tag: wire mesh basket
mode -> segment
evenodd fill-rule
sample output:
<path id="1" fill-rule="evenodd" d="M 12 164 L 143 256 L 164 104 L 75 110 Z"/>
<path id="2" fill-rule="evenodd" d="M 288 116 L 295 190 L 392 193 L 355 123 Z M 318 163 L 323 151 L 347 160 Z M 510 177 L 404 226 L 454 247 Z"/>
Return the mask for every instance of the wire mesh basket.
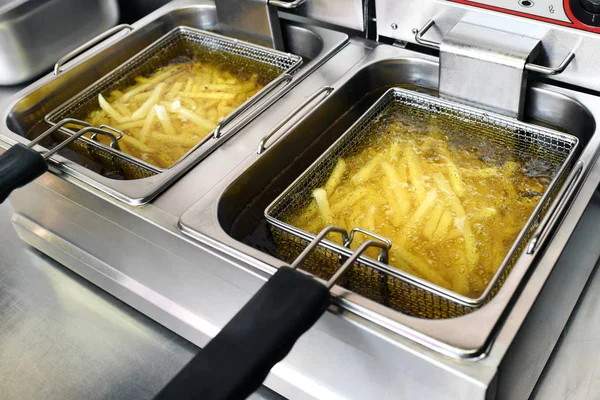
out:
<path id="1" fill-rule="evenodd" d="M 509 150 L 514 154 L 540 159 L 555 166 L 553 178 L 501 264 L 481 295 L 476 298 L 470 298 L 436 285 L 409 273 L 362 255 L 340 284 L 351 291 L 405 314 L 426 318 L 452 318 L 471 312 L 490 301 L 501 287 L 567 176 L 578 147 L 578 139 L 570 135 L 484 112 L 426 95 L 399 88 L 389 90 L 295 181 L 266 208 L 265 216 L 270 225 L 278 256 L 288 262 L 295 259 L 315 236 L 286 222 L 289 216 L 308 205 L 312 200 L 312 190 L 323 186 L 334 168 L 338 159 L 354 155 L 361 151 L 373 133 L 370 127 L 379 120 L 398 113 L 410 116 L 413 123 L 424 124 L 433 115 L 450 120 L 459 125 L 462 136 L 488 141 Z M 302 268 L 323 279 L 329 279 L 342 262 L 353 253 L 347 243 L 342 245 L 329 241 L 323 241 L 319 249 L 312 254 Z"/>
<path id="2" fill-rule="evenodd" d="M 263 88 L 230 113 L 230 117 L 246 109 L 258 99 L 267 98 L 270 94 L 269 83 L 275 84 L 275 80 L 283 75 L 295 72 L 303 62 L 301 57 L 251 44 L 212 33 L 187 27 L 177 27 L 88 88 L 45 116 L 45 121 L 52 125 L 66 118 L 73 118 L 84 120 L 89 113 L 98 109 L 98 93 L 107 96 L 111 91 L 123 89 L 136 83 L 135 77 L 147 76 L 166 65 L 179 62 L 182 58 L 192 58 L 220 65 L 227 65 L 230 69 L 243 74 L 256 74 Z M 109 160 L 102 165 L 107 169 L 116 167 L 120 170 L 143 167 L 144 173 L 133 175 L 142 177 L 159 173 L 165 170 L 133 156 L 83 136 L 78 141 L 79 143 L 71 147 L 73 151 L 87 153 L 91 151 L 105 154 L 102 158 L 96 157 L 95 161 Z M 172 168 L 213 137 L 212 133 L 205 137 L 177 161 L 168 168 Z M 72 135 L 74 131 L 67 129 L 61 129 L 62 135 Z"/>

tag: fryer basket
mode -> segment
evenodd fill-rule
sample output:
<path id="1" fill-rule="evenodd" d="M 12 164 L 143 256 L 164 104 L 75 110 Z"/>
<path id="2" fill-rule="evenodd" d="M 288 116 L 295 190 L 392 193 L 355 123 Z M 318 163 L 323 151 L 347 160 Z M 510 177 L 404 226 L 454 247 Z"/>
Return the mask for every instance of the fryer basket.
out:
<path id="1" fill-rule="evenodd" d="M 415 123 L 423 123 L 433 115 L 451 120 L 460 125 L 462 134 L 500 144 L 520 155 L 534 156 L 555 166 L 555 175 L 500 266 L 482 294 L 475 299 L 460 295 L 408 273 L 362 255 L 339 284 L 351 291 L 405 314 L 426 318 L 452 318 L 471 312 L 489 302 L 501 287 L 567 176 L 573 162 L 578 146 L 578 139 L 570 135 L 459 105 L 427 95 L 399 88 L 390 89 L 299 177 L 265 209 L 265 216 L 270 225 L 278 256 L 288 262 L 296 258 L 315 236 L 285 222 L 287 216 L 309 204 L 312 191 L 326 182 L 339 157 L 346 157 L 362 150 L 361 144 L 367 141 L 372 124 L 392 111 L 400 112 L 412 118 Z M 323 241 L 319 247 L 303 265 L 303 269 L 323 279 L 329 279 L 342 262 L 353 253 L 349 248 L 329 241 Z"/>
<path id="2" fill-rule="evenodd" d="M 295 72 L 303 62 L 301 57 L 258 46 L 212 33 L 192 28 L 180 26 L 172 30 L 113 71 L 45 116 L 45 121 L 53 125 L 66 118 L 84 119 L 91 111 L 98 109 L 97 98 L 98 94 L 108 95 L 110 91 L 122 89 L 135 83 L 135 77 L 147 75 L 166 65 L 181 56 L 194 56 L 210 62 L 231 64 L 247 73 L 258 73 L 260 84 L 267 85 L 282 75 Z M 75 151 L 83 150 L 110 155 L 111 162 L 102 166 L 107 168 L 116 164 L 119 170 L 142 169 L 150 176 L 165 170 L 125 153 L 83 136 L 76 142 L 83 142 L 71 147 Z M 212 132 L 167 169 L 173 168 L 197 149 L 214 137 Z M 266 86 L 231 113 L 233 114 L 248 106 L 255 99 L 267 95 L 268 87 Z M 63 127 L 60 132 L 67 135 L 75 134 L 72 130 Z M 215 147 L 210 145 L 211 151 Z"/>

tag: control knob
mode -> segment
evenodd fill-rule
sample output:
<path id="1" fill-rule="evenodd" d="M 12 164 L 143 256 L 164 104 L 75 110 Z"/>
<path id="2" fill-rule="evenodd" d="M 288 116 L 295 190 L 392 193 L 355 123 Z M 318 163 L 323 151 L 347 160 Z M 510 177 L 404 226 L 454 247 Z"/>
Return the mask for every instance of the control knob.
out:
<path id="1" fill-rule="evenodd" d="M 600 27 L 600 0 L 569 0 L 569 4 L 572 12 L 575 18 L 581 22 L 587 25 L 596 27 Z"/>

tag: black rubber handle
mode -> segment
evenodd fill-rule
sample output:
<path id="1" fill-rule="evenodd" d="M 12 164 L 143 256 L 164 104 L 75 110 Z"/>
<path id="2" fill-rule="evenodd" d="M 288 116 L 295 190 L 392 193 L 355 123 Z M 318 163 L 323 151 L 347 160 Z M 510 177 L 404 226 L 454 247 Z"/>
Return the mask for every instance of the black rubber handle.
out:
<path id="1" fill-rule="evenodd" d="M 181 372 L 159 393 L 156 399 L 193 399 L 214 400 L 245 399 L 259 388 L 272 367 L 287 355 L 299 337 L 315 323 L 330 305 L 331 298 L 327 288 L 307 275 L 287 267 L 281 267 L 203 350 L 185 366 Z"/>
<path id="2" fill-rule="evenodd" d="M 28 184 L 47 171 L 48 167 L 46 162 L 40 153 L 22 144 L 16 144 L 0 155 L 0 204 L 4 202 L 9 195 L 16 189 Z"/>

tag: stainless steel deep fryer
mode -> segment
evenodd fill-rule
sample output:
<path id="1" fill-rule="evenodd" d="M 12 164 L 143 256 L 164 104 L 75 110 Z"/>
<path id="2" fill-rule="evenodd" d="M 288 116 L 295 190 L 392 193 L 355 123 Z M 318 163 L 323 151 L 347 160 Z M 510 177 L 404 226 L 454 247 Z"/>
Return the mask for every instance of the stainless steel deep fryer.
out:
<path id="1" fill-rule="evenodd" d="M 399 311 L 412 315 L 429 318 L 444 318 L 460 316 L 480 307 L 489 301 L 500 288 L 516 260 L 524 249 L 524 245 L 543 217 L 567 174 L 577 150 L 578 141 L 576 137 L 459 105 L 430 96 L 398 88 L 389 90 L 295 181 L 266 208 L 265 217 L 272 227 L 272 231 L 280 256 L 286 260 L 294 259 L 315 236 L 286 222 L 288 216 L 307 205 L 311 200 L 311 192 L 324 184 L 334 167 L 338 158 L 350 156 L 362 150 L 370 137 L 380 131 L 370 129 L 379 121 L 399 115 L 409 118 L 412 123 L 431 123 L 430 117 L 435 116 L 440 125 L 444 122 L 452 122 L 454 130 L 466 139 L 472 138 L 491 142 L 518 157 L 542 160 L 551 164 L 554 172 L 553 179 L 484 292 L 476 299 L 468 298 L 366 256 L 361 256 L 346 277 L 343 286 L 359 294 Z M 340 260 L 347 259 L 352 253 L 347 242 L 343 246 L 326 240 L 304 265 L 304 269 L 324 279 L 328 279 L 339 267 Z"/>
<path id="2" fill-rule="evenodd" d="M 213 63 L 230 65 L 249 74 L 257 73 L 263 88 L 235 110 L 216 127 L 212 133 L 208 135 L 168 169 L 174 168 L 193 153 L 198 160 L 214 149 L 214 145 L 204 145 L 222 137 L 224 128 L 237 117 L 256 105 L 253 118 L 275 101 L 272 97 L 274 89 L 291 80 L 291 74 L 297 70 L 303 61 L 301 57 L 229 38 L 206 31 L 181 26 L 174 29 L 92 85 L 46 115 L 44 119 L 48 124 L 53 125 L 66 118 L 84 119 L 90 112 L 98 108 L 97 99 L 98 93 L 107 94 L 111 91 L 124 88 L 135 83 L 135 77 L 149 75 L 162 66 L 177 60 L 181 56 L 196 57 Z M 104 176 L 110 177 L 118 174 L 123 179 L 138 179 L 158 174 L 166 170 L 84 136 L 69 147 L 75 152 L 92 159 L 100 165 Z M 51 148 L 67 136 L 75 134 L 72 130 L 62 128 L 55 133 L 56 139 L 46 144 Z M 136 171 L 130 175 L 121 173 L 130 170 Z M 204 151 L 195 151 L 201 147 Z"/>

